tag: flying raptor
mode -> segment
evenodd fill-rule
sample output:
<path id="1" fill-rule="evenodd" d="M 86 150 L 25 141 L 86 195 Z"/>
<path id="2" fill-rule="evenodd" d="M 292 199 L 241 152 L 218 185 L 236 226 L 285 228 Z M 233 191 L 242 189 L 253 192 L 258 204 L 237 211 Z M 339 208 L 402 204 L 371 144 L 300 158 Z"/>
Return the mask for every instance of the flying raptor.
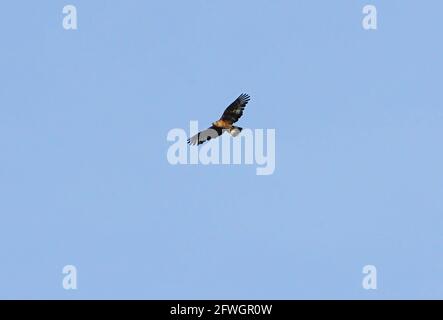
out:
<path id="1" fill-rule="evenodd" d="M 188 139 L 188 143 L 192 145 L 199 145 L 214 138 L 216 138 L 221 135 L 226 131 L 230 133 L 234 138 L 242 131 L 241 127 L 234 126 L 233 124 L 237 122 L 242 115 L 246 105 L 250 101 L 250 96 L 246 94 L 241 94 L 238 98 L 227 107 L 223 113 L 220 119 L 212 123 L 212 126 L 205 130 L 200 132 Z"/>

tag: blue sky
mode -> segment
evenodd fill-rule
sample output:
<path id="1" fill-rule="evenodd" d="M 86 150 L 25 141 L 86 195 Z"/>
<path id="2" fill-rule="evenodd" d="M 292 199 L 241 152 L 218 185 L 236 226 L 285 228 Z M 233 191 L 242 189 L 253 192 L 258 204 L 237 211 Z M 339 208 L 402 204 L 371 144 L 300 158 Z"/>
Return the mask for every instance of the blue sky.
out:
<path id="1" fill-rule="evenodd" d="M 441 30 L 442 1 L 318 1 L 230 1 L 19 1 L 4 2 L 0 15 L 1 48 L 0 53 L 0 298 L 113 299 L 283 299 L 332 298 L 336 299 L 443 298 L 443 172 L 441 79 L 443 72 Z M 257 176 L 252 166 L 235 165 L 205 166 L 170 165 L 165 157 L 171 143 L 165 139 L 171 128 L 188 128 L 190 119 L 209 125 L 235 97 L 246 91 L 252 98 L 239 125 L 248 128 L 272 128 L 276 130 L 276 172 L 271 176 Z M 370 3 L 378 8 L 378 31 L 365 31 L 362 27 L 362 7 Z M 78 12 L 78 31 L 62 29 L 62 9 L 65 4 L 74 4 Z M 74 264 L 78 271 L 78 290 L 63 290 L 62 266 Z M 378 290 L 362 289 L 363 265 L 376 265 Z"/>

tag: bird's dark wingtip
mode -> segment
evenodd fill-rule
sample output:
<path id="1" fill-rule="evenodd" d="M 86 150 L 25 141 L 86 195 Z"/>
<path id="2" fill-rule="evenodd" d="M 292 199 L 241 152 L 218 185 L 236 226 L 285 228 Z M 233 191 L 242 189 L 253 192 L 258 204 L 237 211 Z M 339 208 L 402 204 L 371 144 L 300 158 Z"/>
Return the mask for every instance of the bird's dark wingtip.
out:
<path id="1" fill-rule="evenodd" d="M 247 103 L 248 102 L 250 101 L 250 95 L 246 94 L 247 93 L 242 93 L 239 98 L 241 98 L 239 99 Z"/>

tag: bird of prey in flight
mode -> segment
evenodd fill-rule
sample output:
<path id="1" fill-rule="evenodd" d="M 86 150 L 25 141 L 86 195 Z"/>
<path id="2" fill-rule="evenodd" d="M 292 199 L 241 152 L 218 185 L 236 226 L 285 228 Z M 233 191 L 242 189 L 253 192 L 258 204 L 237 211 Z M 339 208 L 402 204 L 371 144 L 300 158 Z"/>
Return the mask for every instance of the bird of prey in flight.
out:
<path id="1" fill-rule="evenodd" d="M 205 130 L 200 132 L 188 139 L 188 143 L 192 145 L 199 145 L 214 138 L 216 138 L 224 133 L 224 131 L 228 131 L 234 138 L 242 131 L 241 127 L 234 126 L 233 124 L 236 123 L 243 114 L 243 111 L 246 105 L 250 101 L 250 96 L 246 94 L 242 94 L 226 108 L 220 119 L 212 123 L 212 126 Z"/>

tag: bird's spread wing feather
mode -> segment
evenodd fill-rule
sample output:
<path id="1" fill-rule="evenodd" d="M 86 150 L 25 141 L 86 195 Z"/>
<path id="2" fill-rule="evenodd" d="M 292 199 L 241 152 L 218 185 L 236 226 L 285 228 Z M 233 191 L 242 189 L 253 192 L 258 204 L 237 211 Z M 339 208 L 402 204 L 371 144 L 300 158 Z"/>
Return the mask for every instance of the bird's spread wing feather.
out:
<path id="1" fill-rule="evenodd" d="M 238 121 L 241 116 L 243 115 L 243 111 L 246 105 L 249 101 L 250 100 L 250 96 L 246 94 L 241 94 L 238 98 L 227 107 L 222 116 L 220 120 L 223 120 L 228 122 L 232 124 Z"/>
<path id="2" fill-rule="evenodd" d="M 223 132 L 222 128 L 211 126 L 211 127 L 203 131 L 202 131 L 188 139 L 188 144 L 195 145 L 199 145 L 203 143 L 212 139 L 216 138 L 222 134 Z"/>

